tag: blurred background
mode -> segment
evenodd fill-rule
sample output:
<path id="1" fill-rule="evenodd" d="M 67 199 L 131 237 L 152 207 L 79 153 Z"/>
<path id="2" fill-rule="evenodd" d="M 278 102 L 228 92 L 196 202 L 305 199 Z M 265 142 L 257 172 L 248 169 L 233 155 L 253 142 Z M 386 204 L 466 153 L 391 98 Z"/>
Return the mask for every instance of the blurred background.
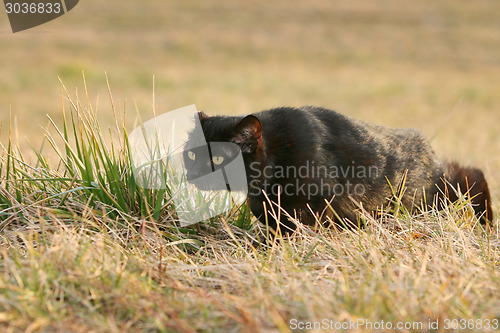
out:
<path id="1" fill-rule="evenodd" d="M 392 127 L 411 127 L 419 129 L 429 138 L 439 156 L 484 168 L 495 199 L 500 198 L 500 130 L 500 2 L 495 0 L 469 1 L 409 1 L 385 0 L 381 1 L 281 0 L 272 1 L 188 0 L 97 1 L 85 0 L 67 14 L 39 27 L 13 34 L 3 7 L 0 13 L 0 142 L 6 146 L 11 114 L 15 143 L 23 149 L 29 149 L 28 140 L 39 146 L 48 122 L 47 114 L 59 123 L 62 118 L 60 78 L 70 93 L 86 100 L 82 75 L 84 71 L 91 104 L 96 105 L 102 129 L 114 124 L 106 83 L 107 73 L 116 108 L 121 112 L 126 111 L 129 131 L 133 128 L 138 111 L 143 119 L 152 118 L 153 90 L 153 75 L 155 84 L 155 103 L 157 115 L 192 103 L 209 114 L 245 114 L 279 106 L 317 105 L 331 108 L 356 118 Z"/>

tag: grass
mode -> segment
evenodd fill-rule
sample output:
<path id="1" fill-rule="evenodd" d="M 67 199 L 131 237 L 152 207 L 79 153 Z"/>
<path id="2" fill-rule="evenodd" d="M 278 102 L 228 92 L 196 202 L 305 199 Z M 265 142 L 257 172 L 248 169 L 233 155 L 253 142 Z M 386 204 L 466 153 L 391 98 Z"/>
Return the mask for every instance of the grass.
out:
<path id="1" fill-rule="evenodd" d="M 492 229 L 482 229 L 471 214 L 470 204 L 464 200 L 437 211 L 408 216 L 404 210 L 384 211 L 376 221 L 366 215 L 366 229 L 350 231 L 300 227 L 293 237 L 265 242 L 268 231 L 246 211 L 183 228 L 176 228 L 168 193 L 143 190 L 134 183 L 126 132 L 138 124 L 130 110 L 134 108 L 143 120 L 151 117 L 151 104 L 157 114 L 193 103 L 209 114 L 244 114 L 280 105 L 322 105 L 361 119 L 392 127 L 412 127 L 422 130 L 440 157 L 483 168 L 492 192 L 494 211 L 498 217 L 500 150 L 498 85 L 500 75 L 498 1 L 410 2 L 361 0 L 354 3 L 337 1 L 252 1 L 238 4 L 219 0 L 197 2 L 188 0 L 127 2 L 87 0 L 63 17 L 29 31 L 11 35 L 4 15 L 0 17 L 0 143 L 0 328 L 4 332 L 121 332 L 125 331 L 204 332 L 237 331 L 256 332 L 322 331 L 297 325 L 331 319 L 334 324 L 358 321 L 422 323 L 422 327 L 391 329 L 385 331 L 444 331 L 449 320 L 483 320 L 500 320 L 499 224 L 495 219 Z M 72 90 L 70 94 L 60 87 L 58 77 Z M 351 331 L 382 331 L 364 326 Z M 468 331 L 494 331 L 475 326 Z M 156 97 L 151 102 L 153 75 Z"/>
<path id="2" fill-rule="evenodd" d="M 54 123 L 45 136 L 59 159 L 49 163 L 43 151 L 35 150 L 37 161 L 33 164 L 27 163 L 9 141 L 1 159 L 0 216 L 1 221 L 0 325 L 4 331 L 176 331 L 180 332 L 213 331 L 287 331 L 309 325 L 335 325 L 365 322 L 375 326 L 383 320 L 387 325 L 414 325 L 421 331 L 431 331 L 430 322 L 437 323 L 442 330 L 452 319 L 490 321 L 492 328 L 500 318 L 498 297 L 500 276 L 500 231 L 497 224 L 490 229 L 479 226 L 468 201 L 449 204 L 443 212 L 431 211 L 410 217 L 402 208 L 394 212 L 384 211 L 378 220 L 365 216 L 366 229 L 339 232 L 333 229 L 300 227 L 293 236 L 266 241 L 267 230 L 245 211 L 184 228 L 177 228 L 167 190 L 144 190 L 135 184 L 129 153 L 126 130 L 118 119 L 109 133 L 115 140 L 107 139 L 96 121 L 94 107 L 66 94 L 65 121 L 59 126 Z M 110 94 L 110 109 L 115 113 L 113 99 Z M 363 325 L 354 331 L 371 330 Z"/>

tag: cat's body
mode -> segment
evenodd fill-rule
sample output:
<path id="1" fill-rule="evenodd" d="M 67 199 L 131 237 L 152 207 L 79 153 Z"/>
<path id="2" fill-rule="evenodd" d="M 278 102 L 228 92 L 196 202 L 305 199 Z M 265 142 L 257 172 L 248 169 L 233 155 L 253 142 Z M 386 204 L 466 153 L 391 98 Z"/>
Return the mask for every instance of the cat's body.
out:
<path id="1" fill-rule="evenodd" d="M 451 200 L 456 199 L 452 188 L 446 186 L 445 178 L 454 188 L 459 184 L 462 192 L 470 190 L 476 214 L 488 220 L 492 219 L 488 186 L 480 169 L 462 168 L 455 163 L 444 163 L 437 159 L 430 146 L 418 131 L 410 129 L 394 129 L 355 120 L 333 111 L 317 107 L 285 108 L 269 110 L 243 117 L 218 116 L 210 117 L 200 113 L 201 125 L 207 142 L 233 142 L 241 148 L 247 175 L 249 205 L 253 213 L 263 222 L 267 220 L 271 227 L 276 227 L 276 221 L 265 213 L 264 202 L 269 211 L 269 201 L 279 203 L 282 208 L 292 216 L 297 216 L 301 223 L 313 225 L 321 215 L 328 215 L 337 222 L 358 224 L 357 213 L 360 203 L 365 211 L 374 212 L 382 206 L 388 204 L 388 199 L 404 185 L 403 205 L 411 210 L 424 204 L 428 207 L 440 202 L 436 198 L 446 192 Z M 294 225 L 282 211 L 280 220 L 283 230 L 294 229 Z"/>

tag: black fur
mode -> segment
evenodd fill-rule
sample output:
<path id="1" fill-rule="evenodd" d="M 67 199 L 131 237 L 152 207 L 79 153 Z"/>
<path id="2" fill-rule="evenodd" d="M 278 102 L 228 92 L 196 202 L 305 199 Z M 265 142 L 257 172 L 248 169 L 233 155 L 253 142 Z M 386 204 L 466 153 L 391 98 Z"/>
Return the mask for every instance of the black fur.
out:
<path id="1" fill-rule="evenodd" d="M 458 199 L 454 190 L 459 186 L 462 192 L 469 191 L 476 215 L 489 222 L 493 218 L 488 187 L 481 170 L 471 168 L 462 168 L 456 163 L 444 163 L 438 159 L 420 132 L 412 129 L 394 129 L 359 121 L 333 111 L 317 107 L 304 107 L 300 108 L 282 107 L 246 116 L 217 116 L 209 117 L 201 112 L 200 120 L 207 142 L 233 142 L 239 146 L 243 154 L 249 188 L 248 202 L 252 211 L 262 222 L 266 221 L 263 203 L 267 201 L 262 191 L 266 192 L 271 201 L 280 203 L 282 208 L 305 224 L 313 225 L 324 211 L 337 222 L 357 225 L 357 203 L 361 203 L 365 210 L 372 212 L 387 204 L 394 192 L 403 190 L 402 203 L 409 209 L 425 206 L 441 205 L 443 194 L 452 201 Z M 293 230 L 296 226 L 281 213 L 282 231 Z M 277 223 L 268 216 L 270 226 L 276 229 Z M 311 189 L 322 189 L 321 193 L 312 193 Z M 278 186 L 282 194 L 278 201 Z M 327 200 L 334 212 L 326 205 Z"/>

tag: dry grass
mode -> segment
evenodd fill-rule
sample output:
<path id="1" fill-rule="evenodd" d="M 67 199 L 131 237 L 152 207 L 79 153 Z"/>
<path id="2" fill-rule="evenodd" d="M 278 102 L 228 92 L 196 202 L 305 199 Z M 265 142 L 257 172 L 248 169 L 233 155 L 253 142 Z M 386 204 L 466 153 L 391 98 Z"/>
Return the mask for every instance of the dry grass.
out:
<path id="1" fill-rule="evenodd" d="M 490 233 L 475 231 L 467 223 L 470 219 L 444 215 L 410 219 L 371 221 L 365 230 L 340 232 L 301 230 L 291 238 L 271 243 L 256 243 L 255 238 L 261 231 L 257 229 L 247 231 L 219 222 L 214 227 L 200 226 L 195 237 L 204 244 L 198 251 L 186 247 L 187 241 L 176 243 L 168 242 L 160 230 L 137 232 L 135 228 L 96 227 L 96 223 L 107 223 L 105 219 L 89 216 L 77 225 L 51 215 L 51 223 L 44 222 L 4 234 L 2 244 L 2 274 L 0 278 L 2 293 L 2 325 L 6 330 L 98 332 L 129 331 L 176 331 L 183 332 L 206 331 L 288 331 L 295 320 L 306 322 L 330 320 L 336 323 L 363 320 L 375 323 L 383 321 L 395 326 L 400 322 L 419 326 L 423 329 L 395 331 L 430 331 L 427 323 L 438 321 L 442 331 L 447 319 L 499 319 L 499 272 L 498 229 Z M 361 326 L 355 331 L 364 331 L 365 326 Z"/>
<path id="2" fill-rule="evenodd" d="M 144 119 L 151 116 L 152 78 L 155 74 L 156 113 L 194 103 L 208 113 L 248 113 L 279 105 L 323 105 L 358 118 L 390 126 L 419 128 L 428 136 L 439 155 L 484 168 L 492 191 L 494 210 L 498 217 L 500 150 L 499 122 L 500 38 L 499 4 L 493 0 L 476 3 L 461 1 L 378 2 L 284 1 L 255 1 L 238 4 L 223 0 L 130 2 L 86 0 L 64 17 L 31 31 L 11 35 L 6 22 L 1 21 L 0 60 L 0 117 L 3 148 L 0 159 L 0 329 L 5 332 L 30 331 L 118 332 L 127 331 L 239 331 L 288 332 L 294 320 L 347 322 L 363 319 L 374 322 L 422 322 L 423 330 L 401 329 L 397 331 L 431 331 L 427 324 L 438 319 L 440 332 L 448 319 L 500 319 L 498 295 L 500 286 L 498 219 L 490 231 L 478 227 L 467 203 L 451 205 L 443 212 L 432 212 L 414 217 L 386 214 L 379 220 L 368 219 L 364 230 L 346 231 L 300 229 L 295 236 L 270 243 L 263 241 L 265 230 L 246 216 L 222 219 L 179 230 L 171 226 L 171 212 L 158 193 L 144 193 L 132 186 L 120 120 L 111 147 L 106 128 L 115 126 L 115 114 L 126 114 L 125 128 L 133 129 L 135 108 Z M 51 125 L 48 133 L 38 125 L 47 123 L 46 113 L 59 125 L 62 121 L 59 75 L 68 87 L 76 87 L 82 103 L 76 103 L 78 128 L 76 137 L 68 126 L 71 146 L 84 144 L 89 153 L 73 156 Z M 108 72 L 115 102 L 110 104 L 104 72 Z M 8 133 L 10 108 L 13 121 L 12 142 Z M 71 105 L 66 98 L 64 104 L 69 123 Z M 82 84 L 82 69 L 89 88 L 88 96 Z M 76 157 L 89 163 L 78 169 Z M 60 149 L 60 156 L 52 150 L 49 140 Z M 39 149 L 45 134 L 50 139 Z M 34 154 L 26 139 L 36 146 Z"/>
<path id="3" fill-rule="evenodd" d="M 60 162 L 52 164 L 38 151 L 35 165 L 25 162 L 20 152 L 8 145 L 0 162 L 0 215 L 1 221 L 0 327 L 6 331 L 73 331 L 77 332 L 166 331 L 190 332 L 201 331 L 305 331 L 310 324 L 316 330 L 354 323 L 361 324 L 352 331 L 370 331 L 383 321 L 387 331 L 432 331 L 431 322 L 443 329 L 454 319 L 489 325 L 492 332 L 500 316 L 497 294 L 499 290 L 500 234 L 497 223 L 486 229 L 479 225 L 469 202 L 463 200 L 448 206 L 443 212 L 433 211 L 409 217 L 404 210 L 384 211 L 378 220 L 365 216 L 366 229 L 343 231 L 320 228 L 312 229 L 301 226 L 291 237 L 266 240 L 267 230 L 252 217 L 238 213 L 186 228 L 177 228 L 169 197 L 162 191 L 144 191 L 134 184 L 127 144 L 106 143 L 92 107 L 67 97 L 73 111 L 65 111 L 67 121 L 46 134 Z M 126 131 L 118 126 L 116 137 L 126 138 Z M 416 325 L 411 329 L 397 328 L 397 325 Z"/>

